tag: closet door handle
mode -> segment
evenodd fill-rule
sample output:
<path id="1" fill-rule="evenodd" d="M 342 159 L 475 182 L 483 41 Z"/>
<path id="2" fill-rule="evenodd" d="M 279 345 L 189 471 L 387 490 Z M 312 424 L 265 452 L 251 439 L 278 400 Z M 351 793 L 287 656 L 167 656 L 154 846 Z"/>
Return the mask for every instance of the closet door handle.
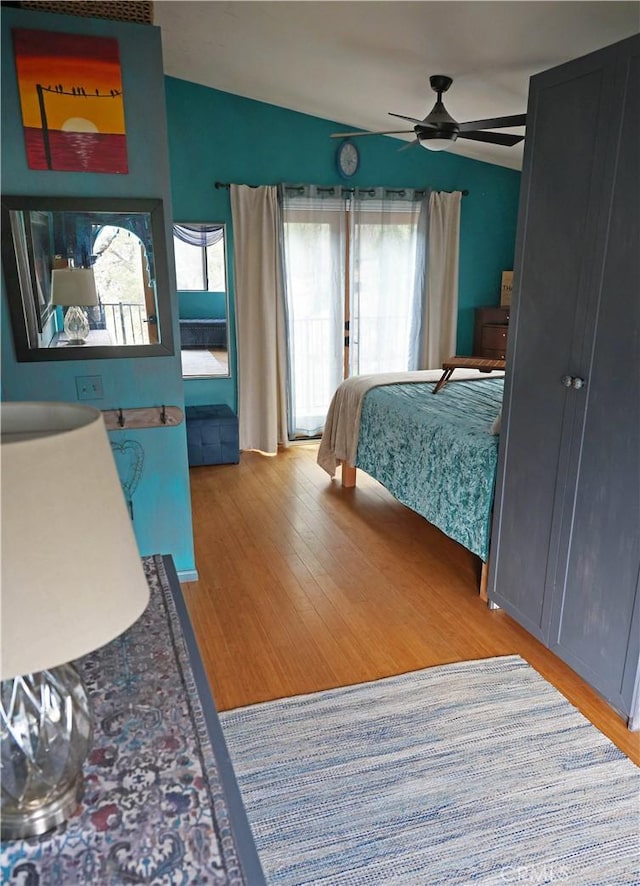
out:
<path id="1" fill-rule="evenodd" d="M 567 388 L 572 388 L 578 390 L 585 386 L 586 382 L 584 378 L 578 377 L 573 377 L 569 375 L 566 375 L 561 378 L 561 383 Z"/>

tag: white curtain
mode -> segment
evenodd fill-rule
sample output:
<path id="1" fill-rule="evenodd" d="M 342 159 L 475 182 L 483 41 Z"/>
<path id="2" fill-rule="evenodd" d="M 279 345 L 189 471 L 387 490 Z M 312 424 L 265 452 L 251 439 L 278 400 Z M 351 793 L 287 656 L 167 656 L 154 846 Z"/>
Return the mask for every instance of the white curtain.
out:
<path id="1" fill-rule="evenodd" d="M 429 369 L 440 368 L 443 361 L 456 353 L 460 214 L 462 192 L 432 192 L 429 201 L 427 267 L 422 313 L 417 345 L 417 369 Z"/>
<path id="2" fill-rule="evenodd" d="M 292 437 L 314 436 L 322 431 L 330 399 L 344 376 L 409 369 L 411 316 L 415 308 L 414 284 L 417 264 L 424 276 L 426 238 L 418 238 L 418 221 L 426 192 L 409 189 L 344 189 L 337 187 L 285 185 L 283 191 L 284 242 L 290 361 L 290 433 Z M 345 322 L 349 319 L 349 364 L 345 367 Z M 417 308 L 421 310 L 424 287 L 421 283 Z"/>
<path id="3" fill-rule="evenodd" d="M 322 431 L 330 398 L 343 378 L 344 350 L 344 245 L 346 237 L 346 207 L 339 188 L 307 186 L 283 187 L 285 277 L 288 309 L 289 381 L 289 429 L 291 437 L 315 436 Z"/>
<path id="4" fill-rule="evenodd" d="M 406 370 L 410 368 L 410 347 L 416 268 L 424 266 L 424 243 L 418 243 L 418 226 L 423 193 L 407 189 L 375 189 L 355 189 L 351 201 L 351 328 L 350 375 L 357 375 Z"/>
<path id="5" fill-rule="evenodd" d="M 281 252 L 279 242 L 280 219 L 276 187 L 252 187 L 232 184 L 230 190 L 233 227 L 236 320 L 237 334 L 239 443 L 242 450 L 255 449 L 268 453 L 277 453 L 278 444 L 287 445 L 286 408 L 286 363 L 285 318 Z"/>

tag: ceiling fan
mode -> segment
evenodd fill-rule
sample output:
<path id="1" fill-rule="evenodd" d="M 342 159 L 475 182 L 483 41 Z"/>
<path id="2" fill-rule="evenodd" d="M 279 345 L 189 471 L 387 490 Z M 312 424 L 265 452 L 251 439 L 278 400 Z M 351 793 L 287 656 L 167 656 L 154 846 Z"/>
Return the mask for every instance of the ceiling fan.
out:
<path id="1" fill-rule="evenodd" d="M 459 123 L 449 115 L 442 101 L 442 94 L 448 90 L 453 82 L 451 77 L 444 75 L 431 75 L 430 80 L 431 87 L 437 95 L 437 100 L 430 112 L 423 120 L 390 112 L 391 116 L 397 117 L 415 124 L 412 129 L 396 130 L 377 132 L 342 132 L 330 134 L 332 138 L 340 138 L 407 133 L 413 131 L 417 138 L 405 147 L 420 144 L 431 150 L 444 150 L 459 138 L 507 146 L 512 146 L 522 141 L 525 136 L 505 133 L 488 132 L 484 131 L 508 127 L 524 126 L 526 122 L 526 114 L 501 117 Z"/>

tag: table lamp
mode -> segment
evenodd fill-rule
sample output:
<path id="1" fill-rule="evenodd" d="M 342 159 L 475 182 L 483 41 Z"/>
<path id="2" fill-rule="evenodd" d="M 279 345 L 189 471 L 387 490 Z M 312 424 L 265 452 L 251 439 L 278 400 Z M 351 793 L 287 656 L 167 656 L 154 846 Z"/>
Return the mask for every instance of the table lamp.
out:
<path id="1" fill-rule="evenodd" d="M 89 268 L 59 268 L 52 271 L 51 289 L 52 293 L 52 304 L 62 306 L 67 308 L 64 319 L 64 331 L 70 345 L 83 345 L 88 337 L 90 329 L 84 306 L 97 306 L 98 300 L 93 269 Z"/>
<path id="2" fill-rule="evenodd" d="M 148 604 L 149 592 L 102 415 L 93 407 L 60 403 L 4 403 L 0 405 L 2 592 L 0 665 L 1 691 L 0 717 L 1 773 L 0 827 L 2 840 L 22 838 L 46 832 L 74 813 L 82 792 L 82 767 L 92 741 L 90 698 L 73 660 L 107 644 L 138 619 Z"/>

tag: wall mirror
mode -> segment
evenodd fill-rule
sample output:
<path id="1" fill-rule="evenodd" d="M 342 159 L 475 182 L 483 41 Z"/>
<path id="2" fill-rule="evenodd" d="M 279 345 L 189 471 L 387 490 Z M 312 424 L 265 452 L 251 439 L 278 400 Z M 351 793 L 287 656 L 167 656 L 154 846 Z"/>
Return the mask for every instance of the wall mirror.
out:
<path id="1" fill-rule="evenodd" d="M 18 362 L 93 359 L 169 355 L 174 354 L 165 227 L 162 201 L 154 199 L 24 197 L 3 195 L 1 236 L 3 269 Z M 80 330 L 70 322 L 75 318 L 79 322 Z"/>
<path id="2" fill-rule="evenodd" d="M 179 310 L 180 342 L 183 378 L 229 377 L 227 260 L 226 251 L 226 231 L 224 223 L 200 223 L 178 222 L 173 225 L 173 237 Z"/>

